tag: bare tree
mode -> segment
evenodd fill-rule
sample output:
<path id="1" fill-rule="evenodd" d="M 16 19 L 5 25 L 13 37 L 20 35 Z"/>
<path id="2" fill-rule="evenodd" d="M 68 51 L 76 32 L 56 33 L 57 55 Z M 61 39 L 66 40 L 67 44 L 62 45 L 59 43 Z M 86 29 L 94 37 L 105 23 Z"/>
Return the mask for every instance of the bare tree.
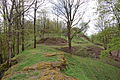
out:
<path id="1" fill-rule="evenodd" d="M 111 22 L 108 23 L 110 23 L 114 22 L 112 26 L 114 26 L 114 23 L 116 27 L 117 25 L 120 30 L 120 9 L 119 5 L 120 7 L 119 0 L 98 0 L 99 6 L 98 6 L 100 14 L 102 13 L 102 15 L 106 14 L 109 19 L 110 20 L 111 18 Z M 110 17 L 108 17 L 108 16 L 109 16 Z"/>
<path id="2" fill-rule="evenodd" d="M 36 18 L 37 10 L 40 8 L 38 7 L 42 7 L 41 6 L 44 2 L 44 0 L 35 0 L 34 9 L 34 48 L 36 48 Z M 38 3 L 39 3 L 39 4 L 38 5 Z"/>
<path id="3" fill-rule="evenodd" d="M 6 18 L 8 23 L 8 55 L 9 59 L 8 57 L 9 61 L 9 66 L 11 64 L 12 50 L 12 27 L 13 23 L 11 22 L 13 22 L 13 18 L 15 5 L 15 0 L 12 0 L 11 3 L 13 5 L 8 5 L 8 0 L 2 0 L 2 3 L 5 9 Z M 8 8 L 9 8 L 9 9 L 8 10 Z"/>
<path id="4" fill-rule="evenodd" d="M 25 12 L 27 12 L 31 7 L 34 3 L 34 0 L 32 0 L 32 3 L 25 8 L 24 9 L 25 5 L 24 4 L 25 0 L 1 0 L 0 2 L 2 5 L 1 7 L 2 9 L 0 13 L 2 13 L 3 17 L 3 21 L 4 25 L 3 24 L 4 32 L 6 36 L 4 37 L 8 38 L 4 40 L 7 40 L 8 43 L 6 44 L 9 45 L 5 48 L 7 49 L 8 46 L 8 51 L 7 50 L 8 54 L 8 59 L 10 65 L 11 62 L 11 58 L 15 55 L 12 53 L 15 53 L 15 46 L 16 42 L 15 44 L 16 38 L 17 38 L 17 46 L 16 50 L 17 48 L 17 53 L 19 53 L 19 44 L 20 46 L 19 40 L 20 42 L 19 38 L 20 32 L 21 30 L 22 40 L 22 50 L 24 50 L 24 16 Z M 17 31 L 17 37 L 16 36 L 15 34 Z"/>
<path id="5" fill-rule="evenodd" d="M 84 13 L 86 13 L 82 10 L 80 10 L 81 6 L 82 8 L 86 2 L 85 0 L 58 0 L 57 3 L 53 3 L 52 1 L 52 4 L 54 4 L 54 10 L 55 10 L 61 15 L 59 17 L 63 19 L 66 23 L 67 24 L 67 28 L 68 32 L 67 31 L 68 35 L 67 33 L 68 39 L 68 44 L 70 51 L 71 49 L 72 45 L 71 47 L 72 36 L 71 31 L 72 27 L 78 24 L 82 18 Z"/>
<path id="6" fill-rule="evenodd" d="M 110 25 L 110 21 L 112 20 L 108 19 L 108 15 L 104 14 L 99 14 L 98 18 L 97 18 L 95 26 L 97 30 L 101 32 L 102 31 L 106 28 L 111 26 L 108 25 Z"/>
<path id="7" fill-rule="evenodd" d="M 119 8 L 120 4 L 120 1 L 118 0 L 107 0 L 103 1 L 107 4 L 108 4 L 109 8 L 109 13 L 110 11 L 112 15 L 113 14 L 116 20 L 118 28 L 120 29 L 120 6 Z"/>

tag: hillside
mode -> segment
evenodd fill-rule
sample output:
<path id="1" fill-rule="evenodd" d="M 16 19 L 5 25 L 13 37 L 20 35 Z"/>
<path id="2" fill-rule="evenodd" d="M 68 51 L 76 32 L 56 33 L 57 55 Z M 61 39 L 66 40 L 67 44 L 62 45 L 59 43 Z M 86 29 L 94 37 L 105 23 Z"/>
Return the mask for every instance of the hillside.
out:
<path id="1" fill-rule="evenodd" d="M 65 79 L 66 77 L 72 78 L 70 80 L 120 80 L 120 69 L 113 66 L 105 63 L 102 61 L 101 60 L 88 57 L 83 57 L 72 55 L 69 53 L 64 52 L 57 49 L 55 48 L 66 47 L 64 46 L 54 46 L 41 44 L 39 45 L 38 45 L 36 49 L 30 49 L 26 50 L 15 57 L 15 58 L 18 62 L 19 63 L 13 66 L 6 72 L 5 73 L 3 78 L 1 79 L 4 80 L 47 80 L 49 79 L 44 79 L 47 77 L 40 75 L 45 72 L 41 69 L 34 69 L 35 66 L 39 64 L 41 64 L 39 65 L 45 64 L 43 68 L 45 68 L 47 62 L 48 63 L 55 63 L 60 61 L 60 57 L 63 56 L 64 56 L 67 62 L 67 67 L 63 70 L 58 73 L 53 71 L 54 75 L 55 76 L 60 75 L 64 76 L 64 79 L 66 80 L 68 80 L 69 79 Z M 77 45 L 78 47 L 78 44 L 75 44 L 75 41 L 73 44 L 75 46 Z M 60 54 L 58 55 L 54 55 L 54 53 L 56 54 Z M 58 78 L 54 80 L 59 80 L 59 78 Z M 44 56 L 48 54 L 48 58 L 47 56 Z M 51 71 L 49 72 L 48 70 L 49 74 Z M 51 78 L 50 80 L 52 80 Z M 43 77 L 45 78 L 42 78 Z"/>

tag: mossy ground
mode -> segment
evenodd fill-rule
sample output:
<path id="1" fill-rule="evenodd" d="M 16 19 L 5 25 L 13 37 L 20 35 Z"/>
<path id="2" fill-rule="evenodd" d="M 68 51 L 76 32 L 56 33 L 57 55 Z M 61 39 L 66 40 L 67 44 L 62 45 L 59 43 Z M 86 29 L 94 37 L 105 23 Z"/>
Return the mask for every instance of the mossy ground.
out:
<path id="1" fill-rule="evenodd" d="M 80 80 L 120 80 L 120 69 L 113 66 L 105 63 L 102 61 L 97 59 L 87 58 L 88 57 L 84 58 L 83 58 L 79 56 L 71 55 L 69 53 L 65 53 L 65 58 L 66 56 L 68 63 L 67 69 L 65 69 L 62 73 L 72 77 L 76 78 Z M 45 53 L 62 53 L 60 52 L 64 53 L 65 52 L 60 51 L 54 48 L 57 46 L 50 46 L 42 45 L 38 45 L 36 49 L 32 49 L 26 50 L 25 51 L 21 53 L 17 56 L 16 57 L 18 60 L 19 61 L 18 64 L 17 64 L 12 67 L 6 72 L 4 78 L 3 76 L 3 80 L 37 80 L 40 76 L 41 71 L 36 71 L 38 70 L 32 71 L 23 71 L 24 68 L 27 67 L 31 66 L 40 62 L 53 62 L 58 60 L 58 56 L 45 57 L 44 54 Z M 73 43 L 73 45 L 79 45 L 74 43 Z M 82 45 L 86 45 L 88 44 L 84 44 Z M 91 44 L 90 42 L 89 44 Z"/>

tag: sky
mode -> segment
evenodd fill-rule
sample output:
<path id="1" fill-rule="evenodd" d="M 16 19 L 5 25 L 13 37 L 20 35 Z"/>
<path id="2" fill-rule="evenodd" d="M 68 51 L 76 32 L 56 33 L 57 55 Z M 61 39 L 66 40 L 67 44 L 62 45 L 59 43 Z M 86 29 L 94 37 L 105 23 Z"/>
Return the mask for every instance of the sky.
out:
<path id="1" fill-rule="evenodd" d="M 87 31 L 87 35 L 91 35 L 98 32 L 97 31 L 96 29 L 95 31 L 95 25 L 94 25 L 96 20 L 98 16 L 97 12 L 96 14 L 97 10 L 97 0 L 90 0 L 90 2 L 88 4 L 88 8 L 86 14 L 84 16 L 84 21 L 86 21 L 90 20 L 89 26 L 90 26 L 89 30 Z"/>

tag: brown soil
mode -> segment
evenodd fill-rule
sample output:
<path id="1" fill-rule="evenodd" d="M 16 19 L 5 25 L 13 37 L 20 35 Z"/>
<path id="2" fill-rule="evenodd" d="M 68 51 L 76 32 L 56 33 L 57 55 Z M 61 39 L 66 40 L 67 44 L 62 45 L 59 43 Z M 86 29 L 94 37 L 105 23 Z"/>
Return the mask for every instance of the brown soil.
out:
<path id="1" fill-rule="evenodd" d="M 71 53 L 78 56 L 85 57 L 85 56 L 82 55 L 82 56 L 78 54 L 84 52 L 85 51 L 86 51 L 87 55 L 86 57 L 88 57 L 88 56 L 94 58 L 99 58 L 99 55 L 102 53 L 100 52 L 104 50 L 104 49 L 99 47 L 93 46 L 89 46 L 82 49 L 80 47 L 76 46 L 77 47 L 72 47 L 72 49 L 70 52 L 69 49 L 70 48 L 66 47 L 59 49 L 60 50 L 65 51 L 63 52 Z M 116 64 L 111 63 L 111 61 L 107 60 L 106 63 L 116 67 L 120 68 L 120 64 L 118 63 L 114 63 Z M 120 62 L 120 58 L 119 58 L 115 56 L 109 56 L 110 59 Z M 79 51 L 77 54 L 76 52 L 81 49 L 81 52 Z M 82 54 L 86 55 L 84 53 Z"/>
<path id="2" fill-rule="evenodd" d="M 103 49 L 103 48 L 98 47 L 94 46 L 89 46 L 84 48 L 80 51 L 87 51 L 85 52 L 89 54 L 87 55 L 92 55 L 93 57 L 98 58 L 100 54 Z M 61 50 L 68 53 L 76 54 L 77 56 L 76 52 L 81 49 L 80 47 L 76 46 L 77 47 L 72 47 L 70 51 L 68 47 L 61 48 L 60 50 Z"/>
<path id="3" fill-rule="evenodd" d="M 62 38 L 43 38 L 36 43 L 40 44 L 53 45 L 61 45 L 59 46 L 63 45 L 66 45 L 67 44 L 67 40 L 66 40 Z"/>
<path id="4" fill-rule="evenodd" d="M 87 52 L 91 54 L 94 54 L 92 55 L 96 58 L 99 58 L 99 55 L 102 53 L 100 52 L 104 50 L 105 49 L 98 47 L 94 46 L 90 46 L 86 48 Z"/>
<path id="5" fill-rule="evenodd" d="M 110 56 L 110 58 L 115 60 L 116 61 L 120 62 L 120 58 L 116 56 Z"/>
<path id="6" fill-rule="evenodd" d="M 62 47 L 64 48 L 60 48 L 59 50 L 69 53 L 73 54 L 77 51 L 75 50 L 78 50 L 78 47 L 72 47 L 71 50 L 67 47 Z"/>
<path id="7" fill-rule="evenodd" d="M 112 62 L 114 61 L 110 61 L 114 59 L 115 61 L 116 57 L 111 56 L 113 57 L 109 56 L 110 59 L 106 61 L 106 63 L 116 67 L 119 68 L 120 68 L 120 63 L 119 62 L 115 63 Z M 118 61 L 118 60 L 117 59 L 117 61 Z"/>

